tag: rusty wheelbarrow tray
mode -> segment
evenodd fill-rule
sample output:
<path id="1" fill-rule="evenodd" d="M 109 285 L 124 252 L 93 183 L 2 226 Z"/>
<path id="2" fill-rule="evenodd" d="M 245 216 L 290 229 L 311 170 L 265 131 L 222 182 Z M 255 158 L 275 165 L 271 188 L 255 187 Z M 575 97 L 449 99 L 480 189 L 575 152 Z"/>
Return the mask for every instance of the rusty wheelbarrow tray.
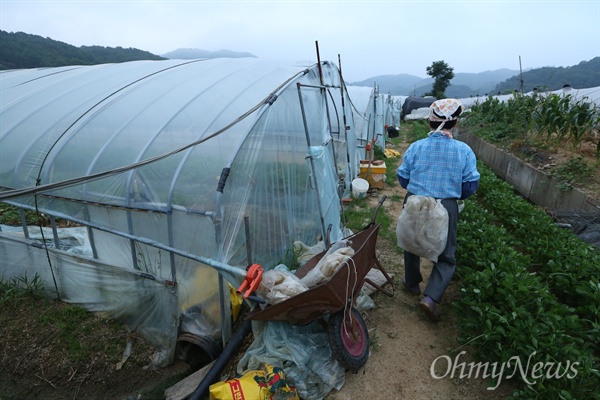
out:
<path id="1" fill-rule="evenodd" d="M 365 363 L 368 357 L 369 340 L 366 325 L 360 313 L 354 308 L 354 304 L 360 293 L 362 287 L 365 282 L 390 297 L 394 295 L 365 277 L 375 265 L 383 274 L 389 283 L 394 287 L 394 282 L 381 265 L 376 256 L 376 246 L 380 224 L 374 223 L 377 213 L 387 196 L 383 196 L 376 209 L 371 222 L 361 231 L 345 238 L 351 242 L 351 246 L 354 250 L 354 255 L 344 262 L 338 270 L 325 282 L 276 304 L 268 305 L 263 309 L 257 307 L 247 315 L 245 319 L 265 321 L 286 321 L 292 324 L 302 325 L 318 320 L 324 321 L 328 324 L 329 337 L 334 355 L 346 367 L 355 371 Z M 327 251 L 323 251 L 313 257 L 294 273 L 297 277 L 302 278 L 317 265 Z"/>

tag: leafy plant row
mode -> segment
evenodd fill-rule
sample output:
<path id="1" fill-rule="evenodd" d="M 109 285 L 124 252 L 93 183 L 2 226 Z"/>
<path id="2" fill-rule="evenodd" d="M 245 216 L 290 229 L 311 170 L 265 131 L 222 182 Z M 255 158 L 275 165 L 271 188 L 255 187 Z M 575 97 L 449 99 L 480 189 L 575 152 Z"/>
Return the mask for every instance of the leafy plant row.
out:
<path id="1" fill-rule="evenodd" d="M 598 327 L 598 319 L 588 320 L 595 312 L 580 304 L 576 307 L 569 305 L 556 295 L 548 273 L 540 273 L 530 266 L 536 262 L 536 255 L 522 250 L 522 244 L 505 225 L 505 219 L 510 219 L 508 226 L 517 225 L 537 224 L 523 214 L 517 213 L 501 216 L 478 202 L 491 187 L 503 186 L 499 179 L 494 180 L 482 166 L 482 182 L 475 199 L 468 201 L 459 221 L 458 251 L 457 255 L 458 273 L 461 280 L 461 299 L 457 304 L 461 321 L 460 343 L 474 347 L 478 358 L 484 362 L 501 364 L 508 363 L 504 376 L 495 376 L 496 380 L 509 377 L 521 379 L 525 387 L 514 392 L 514 396 L 520 398 L 561 399 L 597 398 L 600 391 L 600 373 L 596 370 L 600 355 L 592 340 Z M 514 204 L 520 198 L 508 190 L 501 194 L 507 198 L 494 204 Z M 563 247 L 558 248 L 550 241 L 546 247 L 547 251 L 555 255 L 565 252 Z M 515 364 L 518 358 L 525 373 L 520 372 Z M 533 367 L 542 365 L 542 369 L 533 374 Z M 532 214 L 537 216 L 534 206 L 529 206 Z M 544 234 L 534 233 L 538 237 Z M 596 303 L 587 305 L 593 307 Z"/>
<path id="2" fill-rule="evenodd" d="M 513 245 L 530 257 L 528 270 L 539 275 L 560 301 L 576 309 L 577 313 L 591 324 L 592 331 L 590 339 L 600 352 L 600 275 L 600 252 L 592 246 L 580 240 L 569 231 L 557 226 L 552 219 L 541 210 L 533 206 L 522 197 L 513 193 L 513 189 L 509 184 L 496 177 L 489 168 L 480 167 L 482 176 L 476 198 L 512 236 Z"/>

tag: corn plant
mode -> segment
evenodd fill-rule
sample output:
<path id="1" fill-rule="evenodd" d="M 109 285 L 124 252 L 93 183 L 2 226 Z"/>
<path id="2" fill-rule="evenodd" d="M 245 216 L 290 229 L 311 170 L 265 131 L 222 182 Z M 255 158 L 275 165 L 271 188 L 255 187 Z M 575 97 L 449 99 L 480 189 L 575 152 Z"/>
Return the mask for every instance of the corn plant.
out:
<path id="1" fill-rule="evenodd" d="M 505 139 L 516 138 L 523 138 L 526 142 L 531 138 L 556 147 L 568 142 L 573 151 L 579 149 L 583 140 L 588 136 L 592 137 L 600 125 L 600 112 L 595 104 L 589 102 L 587 98 L 577 99 L 572 94 L 562 95 L 556 94 L 525 96 L 515 93 L 514 97 L 504 102 L 491 97 L 484 102 L 472 106 L 470 115 L 466 119 L 466 126 L 474 128 L 474 133 L 493 142 L 500 142 Z M 600 164 L 600 141 L 597 145 L 596 158 Z"/>
<path id="2" fill-rule="evenodd" d="M 586 133 L 591 132 L 596 124 L 598 119 L 598 110 L 596 105 L 580 100 L 572 104 L 572 105 L 569 111 L 570 129 L 573 151 L 579 148 Z"/>

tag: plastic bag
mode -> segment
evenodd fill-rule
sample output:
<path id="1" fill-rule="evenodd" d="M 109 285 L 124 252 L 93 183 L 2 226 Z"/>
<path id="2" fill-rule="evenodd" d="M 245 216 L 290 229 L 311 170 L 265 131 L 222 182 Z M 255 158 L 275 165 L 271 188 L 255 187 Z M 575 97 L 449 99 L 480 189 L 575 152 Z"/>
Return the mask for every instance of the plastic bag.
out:
<path id="1" fill-rule="evenodd" d="M 316 255 L 320 253 L 325 250 L 325 244 L 321 241 L 313 246 L 308 246 L 300 241 L 294 242 L 294 253 L 298 255 L 297 260 L 301 266 Z"/>
<path id="2" fill-rule="evenodd" d="M 376 307 L 375 303 L 369 295 L 365 293 L 364 288 L 360 291 L 359 295 L 356 300 L 354 306 L 358 311 L 365 311 L 372 310 Z"/>
<path id="3" fill-rule="evenodd" d="M 265 364 L 262 369 L 248 371 L 240 377 L 221 382 L 214 383 L 209 388 L 210 400 L 232 400 L 245 399 L 268 400 L 300 400 L 297 391 L 292 387 L 288 386 L 283 369 Z"/>
<path id="4" fill-rule="evenodd" d="M 437 200 L 431 197 L 412 195 L 407 200 L 399 216 L 396 230 L 397 242 L 398 246 L 411 253 L 428 259 L 436 263 L 439 255 L 443 252 L 446 245 L 448 232 L 448 214 L 446 208 L 441 204 L 441 200 Z"/>
<path id="5" fill-rule="evenodd" d="M 277 267 L 274 269 L 265 271 L 262 276 L 262 280 L 256 292 L 265 299 L 268 304 L 276 304 L 305 291 L 309 288 L 295 275 L 291 272 Z"/>
<path id="6" fill-rule="evenodd" d="M 237 364 L 237 372 L 242 373 L 247 370 L 259 369 L 261 365 L 268 364 L 283 368 L 286 374 L 287 382 L 296 389 L 301 399 L 306 400 L 321 400 L 334 389 L 340 390 L 345 381 L 345 367 L 334 358 L 329 342 L 328 334 L 324 327 L 317 321 L 301 326 L 293 325 L 284 321 L 268 321 L 256 325 L 253 321 L 253 331 L 255 339 Z"/>
<path id="7" fill-rule="evenodd" d="M 347 259 L 353 256 L 355 251 L 350 245 L 351 243 L 345 240 L 341 240 L 332 245 L 331 247 L 319 261 L 301 280 L 308 288 L 314 287 L 324 282 L 332 276 L 341 266 Z"/>

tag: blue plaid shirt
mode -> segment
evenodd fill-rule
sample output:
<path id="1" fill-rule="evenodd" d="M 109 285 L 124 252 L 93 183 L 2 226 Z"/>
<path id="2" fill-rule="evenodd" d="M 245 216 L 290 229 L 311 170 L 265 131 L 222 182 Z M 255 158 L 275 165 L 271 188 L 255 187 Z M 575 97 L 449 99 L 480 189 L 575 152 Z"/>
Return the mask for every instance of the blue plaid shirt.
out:
<path id="1" fill-rule="evenodd" d="M 440 133 L 430 133 L 429 137 L 415 142 L 409 146 L 404 154 L 402 163 L 397 170 L 397 176 L 409 181 L 406 189 L 413 194 L 433 197 L 438 199 L 461 198 L 462 183 L 478 181 L 480 176 L 476 166 L 476 158 L 471 148 L 465 143 L 447 137 Z"/>

